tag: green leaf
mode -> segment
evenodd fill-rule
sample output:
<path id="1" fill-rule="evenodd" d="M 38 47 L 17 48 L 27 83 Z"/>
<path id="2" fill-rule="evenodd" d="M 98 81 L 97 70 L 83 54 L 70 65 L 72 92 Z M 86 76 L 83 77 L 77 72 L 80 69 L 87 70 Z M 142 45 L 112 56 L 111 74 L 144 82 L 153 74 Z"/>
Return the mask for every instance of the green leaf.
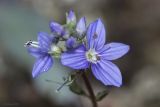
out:
<path id="1" fill-rule="evenodd" d="M 74 93 L 79 95 L 83 95 L 86 96 L 86 94 L 84 90 L 79 86 L 75 80 L 69 85 L 69 89 Z"/>
<path id="2" fill-rule="evenodd" d="M 63 87 L 67 85 L 68 87 L 71 83 L 72 85 L 72 81 L 73 83 L 75 79 L 75 75 L 71 75 L 73 74 L 69 75 L 66 79 L 65 77 L 63 78 L 65 82 L 58 88 L 57 88 L 56 92 L 59 92 Z"/>
<path id="3" fill-rule="evenodd" d="M 105 91 L 102 91 L 98 93 L 97 93 L 96 97 L 96 101 L 100 101 L 104 98 L 109 94 L 109 91 L 107 90 L 103 90 Z"/>

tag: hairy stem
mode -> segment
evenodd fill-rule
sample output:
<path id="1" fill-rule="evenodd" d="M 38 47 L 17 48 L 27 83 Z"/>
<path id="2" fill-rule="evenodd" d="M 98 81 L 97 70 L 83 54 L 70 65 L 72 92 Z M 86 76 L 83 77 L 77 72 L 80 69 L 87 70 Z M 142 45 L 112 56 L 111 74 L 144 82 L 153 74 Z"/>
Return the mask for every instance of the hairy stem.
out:
<path id="1" fill-rule="evenodd" d="M 90 98 L 92 102 L 93 106 L 94 107 L 98 107 L 94 93 L 90 83 L 86 75 L 84 70 L 82 70 L 82 77 L 84 81 L 86 87 L 90 95 Z"/>

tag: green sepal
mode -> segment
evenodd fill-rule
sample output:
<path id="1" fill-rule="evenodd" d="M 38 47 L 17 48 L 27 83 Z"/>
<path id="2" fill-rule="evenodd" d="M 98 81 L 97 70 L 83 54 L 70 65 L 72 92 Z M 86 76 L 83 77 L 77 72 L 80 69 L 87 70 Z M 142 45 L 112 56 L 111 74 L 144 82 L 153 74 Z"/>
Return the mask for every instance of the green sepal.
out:
<path id="1" fill-rule="evenodd" d="M 86 94 L 84 90 L 79 86 L 75 80 L 69 85 L 69 89 L 74 93 L 78 95 L 86 96 Z"/>
<path id="2" fill-rule="evenodd" d="M 96 96 L 96 101 L 100 101 L 104 98 L 109 94 L 109 91 L 107 90 L 103 90 L 105 91 L 98 92 Z"/>
<path id="3" fill-rule="evenodd" d="M 64 25 L 63 24 L 64 28 L 66 28 L 69 32 L 71 34 L 73 34 L 75 30 L 76 25 L 77 24 L 72 22 Z"/>

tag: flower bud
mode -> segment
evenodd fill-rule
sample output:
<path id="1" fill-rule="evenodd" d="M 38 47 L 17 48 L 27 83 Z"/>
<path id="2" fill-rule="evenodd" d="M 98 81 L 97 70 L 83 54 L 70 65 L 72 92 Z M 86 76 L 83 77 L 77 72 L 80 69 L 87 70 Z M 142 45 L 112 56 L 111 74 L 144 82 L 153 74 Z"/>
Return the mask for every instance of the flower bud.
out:
<path id="1" fill-rule="evenodd" d="M 77 24 L 76 29 L 77 32 L 79 36 L 81 36 L 85 33 L 86 29 L 86 22 L 85 17 L 82 17 Z"/>
<path id="2" fill-rule="evenodd" d="M 66 47 L 71 49 L 76 47 L 77 45 L 76 39 L 74 37 L 70 37 L 66 42 Z"/>
<path id="3" fill-rule="evenodd" d="M 50 26 L 51 32 L 55 33 L 57 35 L 63 36 L 64 29 L 63 26 L 56 22 L 52 21 L 50 24 Z"/>
<path id="4" fill-rule="evenodd" d="M 70 10 L 70 12 L 66 14 L 67 25 L 68 24 L 75 25 L 76 23 L 76 17 L 74 11 Z"/>

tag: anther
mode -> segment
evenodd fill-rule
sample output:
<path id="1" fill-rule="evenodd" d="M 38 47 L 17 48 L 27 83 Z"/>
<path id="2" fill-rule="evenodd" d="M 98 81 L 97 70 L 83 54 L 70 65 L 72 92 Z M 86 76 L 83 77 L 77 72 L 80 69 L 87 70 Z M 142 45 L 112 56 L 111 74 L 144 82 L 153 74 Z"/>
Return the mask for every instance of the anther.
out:
<path id="1" fill-rule="evenodd" d="M 23 45 L 26 47 L 35 47 L 35 48 L 39 47 L 38 44 L 39 46 L 38 42 L 29 40 L 30 41 L 28 41 Z"/>
<path id="2" fill-rule="evenodd" d="M 24 45 L 26 47 L 31 45 L 32 43 L 32 41 L 31 40 L 27 41 Z"/>
<path id="3" fill-rule="evenodd" d="M 100 60 L 100 56 L 96 55 L 97 60 Z"/>

